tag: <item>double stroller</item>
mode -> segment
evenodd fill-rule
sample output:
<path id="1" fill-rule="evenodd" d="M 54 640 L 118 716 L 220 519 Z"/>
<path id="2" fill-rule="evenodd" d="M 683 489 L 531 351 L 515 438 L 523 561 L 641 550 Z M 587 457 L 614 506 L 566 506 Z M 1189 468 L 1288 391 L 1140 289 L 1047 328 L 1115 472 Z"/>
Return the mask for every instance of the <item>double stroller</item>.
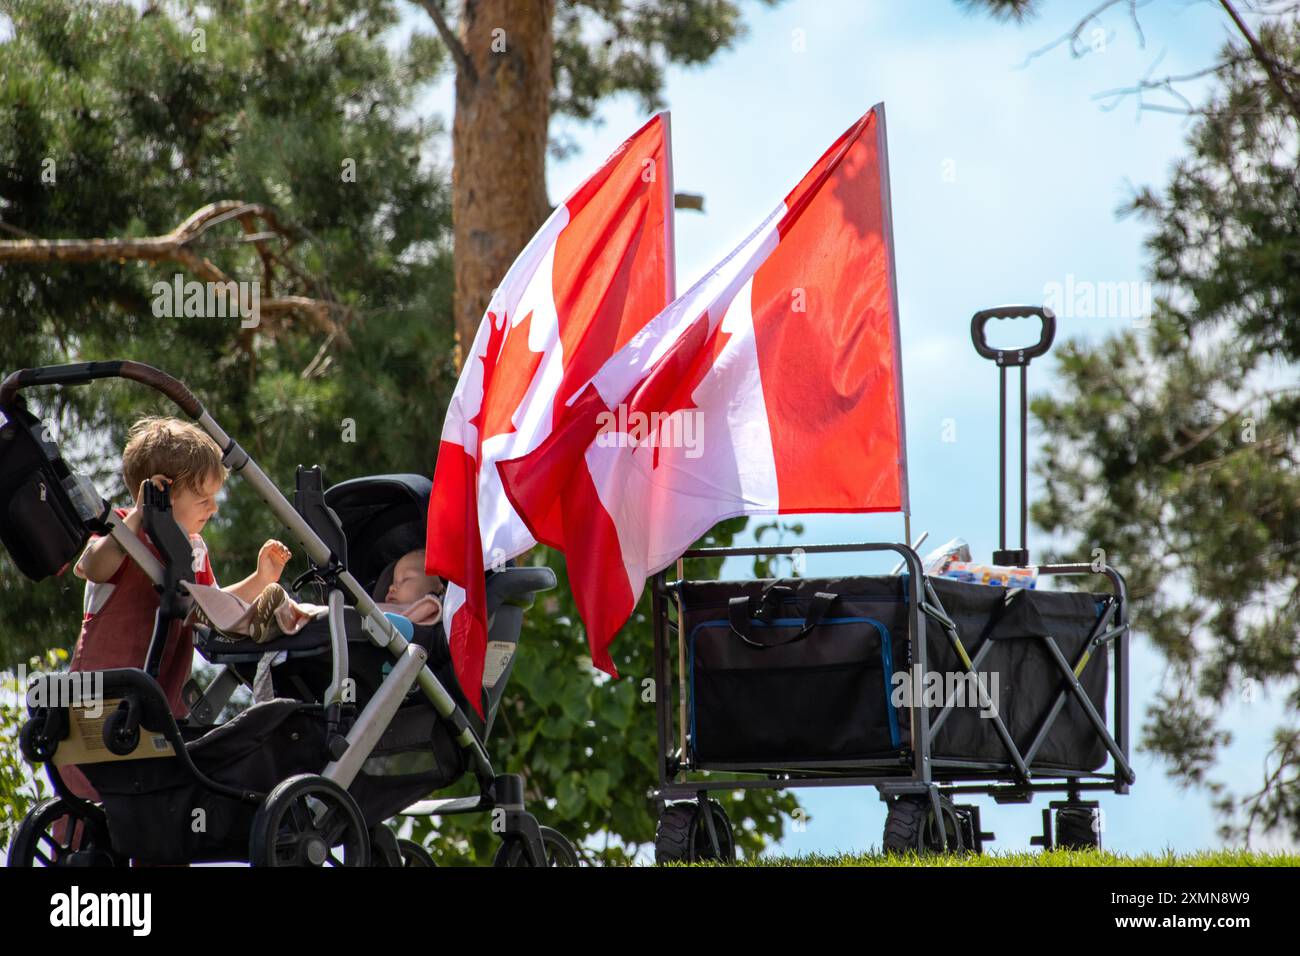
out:
<path id="1" fill-rule="evenodd" d="M 577 865 L 573 845 L 525 810 L 522 776 L 495 772 L 484 747 L 513 665 L 523 614 L 536 593 L 556 586 L 550 568 L 508 567 L 487 574 L 489 640 L 494 656 L 480 691 L 484 720 L 468 705 L 453 670 L 443 624 L 405 628 L 378 610 L 398 556 L 423 546 L 430 482 L 416 474 L 358 478 L 326 488 L 320 468 L 299 468 L 293 504 L 287 500 L 244 449 L 231 439 L 182 383 L 155 368 L 128 360 L 21 369 L 0 383 L 0 537 L 22 573 L 37 581 L 68 568 L 92 533 L 112 535 L 155 584 L 161 597 L 148 654 L 141 667 L 38 677 L 31 687 L 20 743 L 27 760 L 44 765 L 56 795 L 40 804 L 21 822 L 10 847 L 9 866 L 164 864 L 231 861 L 261 866 L 430 866 L 434 861 L 420 845 L 399 839 L 384 822 L 392 817 L 488 812 L 502 841 L 494 862 L 504 866 Z M 143 526 L 160 554 L 156 557 L 69 466 L 18 393 L 30 385 L 76 385 L 104 378 L 128 378 L 160 391 L 215 439 L 227 467 L 245 479 L 305 551 L 310 565 L 294 589 L 313 589 L 329 613 L 296 633 L 259 644 L 195 625 L 190 632 L 171 625 L 188 617 L 193 602 L 183 584 L 194 581 L 190 542 L 173 519 L 167 491 L 145 486 Z M 190 716 L 177 721 L 156 678 L 168 640 L 186 633 L 218 673 L 205 689 L 191 681 L 184 690 Z M 217 724 L 235 690 L 252 684 L 265 657 L 274 695 Z M 67 766 L 75 766 L 101 798 L 99 803 L 77 797 L 64 778 Z M 470 772 L 477 783 L 477 796 L 430 799 Z"/>

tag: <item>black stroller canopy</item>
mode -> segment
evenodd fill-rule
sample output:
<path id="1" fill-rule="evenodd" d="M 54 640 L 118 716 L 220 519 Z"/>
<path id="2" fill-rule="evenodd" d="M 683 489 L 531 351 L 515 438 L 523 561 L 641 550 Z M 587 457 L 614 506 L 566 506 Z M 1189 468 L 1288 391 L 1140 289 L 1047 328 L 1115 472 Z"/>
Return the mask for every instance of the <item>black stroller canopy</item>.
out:
<path id="1" fill-rule="evenodd" d="M 325 503 L 337 513 L 347 540 L 349 569 L 367 591 L 371 591 L 385 569 L 407 552 L 424 548 L 431 481 L 426 477 L 415 474 L 392 474 L 357 478 L 333 485 L 325 493 Z"/>

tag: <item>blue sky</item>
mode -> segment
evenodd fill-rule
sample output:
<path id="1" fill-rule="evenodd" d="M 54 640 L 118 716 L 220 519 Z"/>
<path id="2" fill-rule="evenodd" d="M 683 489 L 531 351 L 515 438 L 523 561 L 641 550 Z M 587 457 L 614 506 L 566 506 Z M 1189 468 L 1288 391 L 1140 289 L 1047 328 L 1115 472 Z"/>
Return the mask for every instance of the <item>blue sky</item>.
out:
<path id="1" fill-rule="evenodd" d="M 1050 282 L 1135 282 L 1145 279 L 1144 225 L 1115 211 L 1139 185 L 1162 186 L 1184 149 L 1185 117 L 1137 110 L 1132 98 L 1107 113 L 1095 94 L 1131 85 L 1159 59 L 1152 76 L 1192 72 L 1210 64 L 1228 34 L 1217 4 L 1156 0 L 1140 10 L 1145 49 L 1124 14 L 1110 15 L 1082 34 L 1089 54 L 1075 60 L 1063 46 L 1025 63 L 1029 54 L 1066 32 L 1092 4 L 1051 2 L 1040 19 L 1020 27 L 967 14 L 950 0 L 854 2 L 850 0 L 795 0 L 770 11 L 748 6 L 749 37 L 702 69 L 670 69 L 664 95 L 672 112 L 675 188 L 705 195 L 705 213 L 677 214 L 679 292 L 730 250 L 763 216 L 839 133 L 877 100 L 887 108 L 914 534 L 929 529 L 932 545 L 960 535 L 985 559 L 997 542 L 997 375 L 971 348 L 968 327 L 974 310 L 1003 302 L 1041 303 Z M 1215 819 L 1205 793 L 1182 791 L 1167 779 L 1160 764 L 1136 753 L 1137 784 L 1128 797 L 1104 796 L 1106 846 L 1129 852 L 1220 846 Z M 789 852 L 830 851 L 878 845 L 885 811 L 873 790 L 801 790 L 810 819 L 776 849 Z M 631 97 L 608 102 L 596 128 L 557 121 L 556 130 L 573 135 L 582 152 L 550 168 L 550 196 L 557 202 L 645 118 Z M 1261 694 L 1253 703 L 1238 703 L 1226 715 L 1236 741 L 1217 770 L 1241 790 L 1261 779 L 1267 732 L 1281 716 L 1280 694 Z M 804 518 L 806 542 L 901 539 L 899 516 L 844 516 Z M 997 832 L 999 849 L 1027 849 L 1045 799 L 1027 808 L 981 803 L 985 828 Z M 1140 634 L 1134 640 L 1132 711 L 1135 737 L 1164 670 L 1161 660 Z M 1057 338 L 1100 337 L 1131 322 L 1130 316 L 1108 319 L 1062 318 Z M 809 561 L 808 574 L 853 571 L 842 558 Z M 1051 359 L 1032 366 L 1032 390 L 1052 388 Z M 1179 88 L 1194 101 L 1205 86 L 1188 83 Z M 1121 570 L 1143 555 L 1111 555 Z M 451 105 L 446 84 L 430 99 Z M 942 440 L 946 421 L 957 440 Z M 1031 548 L 1045 542 L 1031 532 Z"/>

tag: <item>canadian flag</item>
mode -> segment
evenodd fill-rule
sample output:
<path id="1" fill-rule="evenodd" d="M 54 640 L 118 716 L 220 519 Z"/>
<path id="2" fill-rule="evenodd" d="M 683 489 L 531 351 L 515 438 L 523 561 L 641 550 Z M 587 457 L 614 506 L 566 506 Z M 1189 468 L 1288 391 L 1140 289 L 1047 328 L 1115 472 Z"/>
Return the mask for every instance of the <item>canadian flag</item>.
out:
<path id="1" fill-rule="evenodd" d="M 598 170 L 557 207 L 513 264 L 493 295 L 453 393 L 441 437 L 428 514 L 425 570 L 445 578 L 444 620 L 456 673 L 466 697 L 482 716 L 481 691 L 486 648 L 485 571 L 535 546 L 535 535 L 516 514 L 502 490 L 495 462 L 532 452 L 548 436 L 567 399 L 582 389 L 603 364 L 674 297 L 672 255 L 673 196 L 669 117 L 660 112 L 620 146 Z"/>
<path id="2" fill-rule="evenodd" d="M 648 576 L 666 567 L 721 519 L 746 514 L 897 511 L 907 508 L 899 346 L 883 105 L 877 105 L 838 139 L 769 217 L 727 258 L 647 325 L 606 363 L 537 450 L 497 464 L 514 509 L 539 541 L 562 550 L 595 665 L 616 674 L 608 646 L 630 614 Z"/>

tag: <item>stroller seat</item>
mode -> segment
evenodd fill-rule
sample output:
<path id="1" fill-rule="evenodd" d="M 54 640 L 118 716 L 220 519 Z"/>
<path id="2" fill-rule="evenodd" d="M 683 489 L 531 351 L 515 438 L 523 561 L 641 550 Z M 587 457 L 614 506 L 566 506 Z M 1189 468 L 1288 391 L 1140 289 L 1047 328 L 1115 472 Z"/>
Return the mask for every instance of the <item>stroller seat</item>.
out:
<path id="1" fill-rule="evenodd" d="M 218 665 L 255 662 L 264 654 L 283 651 L 292 656 L 311 656 L 329 651 L 330 641 L 328 628 L 319 628 L 313 623 L 297 633 L 278 637 L 271 641 L 259 643 L 249 638 L 236 639 L 224 636 L 208 627 L 198 626 L 194 628 L 195 647 L 208 662 Z M 353 630 L 349 625 L 349 640 Z"/>
<path id="2" fill-rule="evenodd" d="M 297 634 L 281 636 L 260 644 L 249 638 L 231 638 L 204 626 L 194 627 L 195 645 L 205 659 L 214 664 L 255 663 L 263 654 L 284 651 L 290 658 L 320 654 L 329 651 L 330 639 L 327 619 L 322 618 L 308 623 Z M 486 584 L 489 629 L 498 610 L 504 606 L 527 610 L 532 606 L 537 592 L 553 589 L 556 585 L 555 571 L 546 567 L 508 567 L 489 573 Z M 415 627 L 416 641 L 430 651 L 432 660 L 446 656 L 447 639 L 445 631 L 440 624 Z M 348 642 L 368 640 L 363 630 L 360 615 L 350 603 L 344 608 Z"/>
<path id="3" fill-rule="evenodd" d="M 300 632 L 260 644 L 249 639 L 231 641 L 202 626 L 194 629 L 196 649 L 212 664 L 231 668 L 245 681 L 251 684 L 257 664 L 265 654 L 284 652 L 284 660 L 270 668 L 276 696 L 317 704 L 331 681 L 331 644 L 328 620 L 323 618 L 308 623 Z M 531 607 L 537 592 L 556 587 L 555 571 L 547 567 L 507 567 L 487 574 L 488 640 L 498 647 L 514 647 L 518 643 L 525 609 Z M 484 688 L 486 723 L 468 705 L 453 669 L 445 628 L 440 624 L 415 626 L 412 641 L 428 651 L 427 664 L 459 704 L 479 737 L 487 738 L 505 681 L 501 679 Z M 378 688 L 393 660 L 389 652 L 375 645 L 364 630 L 360 613 L 351 604 L 343 608 L 348 647 L 349 675 L 355 682 L 355 703 L 362 708 Z"/>

